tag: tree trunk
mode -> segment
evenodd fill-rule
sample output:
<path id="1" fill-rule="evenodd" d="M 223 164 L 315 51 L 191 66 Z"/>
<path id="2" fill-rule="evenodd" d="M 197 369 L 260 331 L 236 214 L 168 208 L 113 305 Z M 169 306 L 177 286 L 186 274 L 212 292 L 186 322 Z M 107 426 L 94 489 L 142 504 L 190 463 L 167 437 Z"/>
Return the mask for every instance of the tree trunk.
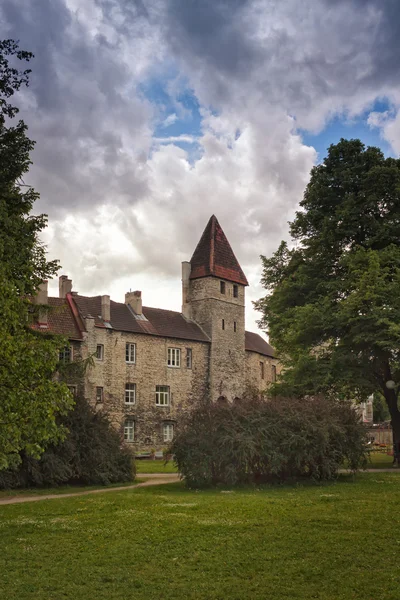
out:
<path id="1" fill-rule="evenodd" d="M 393 434 L 393 438 L 394 464 L 400 465 L 400 412 L 398 408 L 397 395 L 394 389 L 385 389 L 384 393 L 387 404 L 390 414 L 391 418 L 391 422 Z"/>

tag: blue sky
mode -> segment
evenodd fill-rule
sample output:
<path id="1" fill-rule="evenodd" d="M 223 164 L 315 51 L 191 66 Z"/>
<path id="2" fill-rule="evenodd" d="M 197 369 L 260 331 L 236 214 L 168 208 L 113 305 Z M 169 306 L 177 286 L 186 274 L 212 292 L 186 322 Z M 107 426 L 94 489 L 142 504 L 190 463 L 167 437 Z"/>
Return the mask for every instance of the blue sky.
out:
<path id="1" fill-rule="evenodd" d="M 322 131 L 317 134 L 309 133 L 305 131 L 299 131 L 305 144 L 313 146 L 318 151 L 318 162 L 322 162 L 327 153 L 327 148 L 332 144 L 336 144 L 342 138 L 349 139 L 354 138 L 358 138 L 367 146 L 376 146 L 380 148 L 386 156 L 390 156 L 395 157 L 396 155 L 389 143 L 383 139 L 378 128 L 369 126 L 367 122 L 368 117 L 371 112 L 384 112 L 390 110 L 390 105 L 388 101 L 377 100 L 369 109 L 356 117 L 348 118 L 345 116 L 338 116 L 328 122 Z"/>
<path id="2" fill-rule="evenodd" d="M 176 71 L 172 71 L 170 79 L 165 77 L 153 78 L 141 86 L 145 96 L 153 106 L 157 108 L 158 117 L 155 124 L 154 137 L 161 143 L 164 138 L 166 143 L 171 143 L 170 138 L 175 138 L 173 143 L 187 151 L 190 158 L 198 156 L 193 142 L 177 139 L 183 136 L 188 136 L 194 139 L 199 138 L 202 134 L 202 118 L 200 110 L 200 105 L 193 90 L 183 85 L 184 82 L 180 81 L 179 86 L 180 90 L 177 94 L 173 84 L 178 76 Z M 303 129 L 297 130 L 305 144 L 314 147 L 318 154 L 318 162 L 322 162 L 327 153 L 329 145 L 338 143 L 341 138 L 349 139 L 358 138 L 367 146 L 377 146 L 388 156 L 397 157 L 391 145 L 382 136 L 378 128 L 370 126 L 367 121 L 371 112 L 383 113 L 392 109 L 388 99 L 377 99 L 368 109 L 356 116 L 350 117 L 342 113 L 327 121 L 322 130 L 317 133 L 313 133 Z M 171 87 L 175 94 L 170 92 Z M 218 114 L 214 109 L 213 113 Z"/>

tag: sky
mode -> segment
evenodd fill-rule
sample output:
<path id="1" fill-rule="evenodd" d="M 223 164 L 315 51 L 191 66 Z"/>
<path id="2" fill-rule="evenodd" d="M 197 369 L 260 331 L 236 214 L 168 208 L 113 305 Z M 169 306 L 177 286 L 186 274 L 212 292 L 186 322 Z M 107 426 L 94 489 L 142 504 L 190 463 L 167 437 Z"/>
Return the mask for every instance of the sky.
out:
<path id="1" fill-rule="evenodd" d="M 25 181 L 41 194 L 34 211 L 48 213 L 49 225 L 43 236 L 50 259 L 59 258 L 63 273 L 73 279 L 73 289 L 84 295 L 110 294 L 112 299 L 123 302 L 125 291 L 141 289 L 144 305 L 177 310 L 181 308 L 181 261 L 189 260 L 211 214 L 216 215 L 248 279 L 246 315 L 247 330 L 257 331 L 257 315 L 250 302 L 262 297 L 260 255 L 270 256 L 288 235 L 288 221 L 292 220 L 301 200 L 313 165 L 322 161 L 330 144 L 344 138 L 359 138 L 367 145 L 378 145 L 387 156 L 400 156 L 400 1 L 394 0 L 143 0 L 2 0 L 0 7 L 0 36 L 19 40 L 21 48 L 34 52 L 30 88 L 19 93 L 16 102 L 36 144 L 32 157 L 33 165 Z M 49 291 L 57 296 L 58 282 L 52 282 Z"/>

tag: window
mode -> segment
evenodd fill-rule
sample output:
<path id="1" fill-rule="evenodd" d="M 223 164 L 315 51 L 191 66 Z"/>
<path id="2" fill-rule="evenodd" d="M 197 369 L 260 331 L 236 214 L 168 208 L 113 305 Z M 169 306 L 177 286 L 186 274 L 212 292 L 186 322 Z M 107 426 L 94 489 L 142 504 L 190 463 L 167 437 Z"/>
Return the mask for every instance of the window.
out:
<path id="1" fill-rule="evenodd" d="M 103 360 L 104 358 L 104 345 L 100 344 L 99 343 L 96 347 L 96 359 L 99 360 Z"/>
<path id="2" fill-rule="evenodd" d="M 235 320 L 234 325 L 234 332 L 238 331 L 237 330 L 237 324 Z"/>
<path id="3" fill-rule="evenodd" d="M 134 440 L 135 427 L 135 423 L 133 419 L 126 419 L 124 423 L 124 440 L 127 442 L 133 442 Z"/>
<path id="4" fill-rule="evenodd" d="M 96 387 L 96 404 L 103 403 L 103 387 Z"/>
<path id="5" fill-rule="evenodd" d="M 189 369 L 193 368 L 192 367 L 192 349 L 190 348 L 186 348 L 186 367 Z"/>
<path id="6" fill-rule="evenodd" d="M 172 441 L 174 432 L 174 425 L 170 423 L 164 423 L 163 426 L 163 440 L 164 442 L 168 442 Z"/>
<path id="7" fill-rule="evenodd" d="M 272 365 L 271 368 L 272 382 L 276 382 L 276 366 L 274 365 Z"/>
<path id="8" fill-rule="evenodd" d="M 173 367 L 177 368 L 180 367 L 180 363 L 181 351 L 179 348 L 168 348 L 168 354 L 167 363 L 169 367 Z"/>
<path id="9" fill-rule="evenodd" d="M 72 351 L 71 347 L 65 346 L 59 353 L 59 361 L 62 362 L 70 362 L 72 359 Z"/>
<path id="10" fill-rule="evenodd" d="M 225 328 L 225 321 L 226 320 L 222 319 L 222 330 L 226 329 Z"/>
<path id="11" fill-rule="evenodd" d="M 75 398 L 77 394 L 77 386 L 75 385 L 67 385 L 68 389 Z"/>
<path id="12" fill-rule="evenodd" d="M 169 404 L 169 395 L 170 393 L 169 386 L 156 386 L 156 405 L 159 406 L 168 406 Z"/>
<path id="13" fill-rule="evenodd" d="M 238 298 L 238 287 L 235 283 L 233 286 L 233 296 L 234 298 Z"/>
<path id="14" fill-rule="evenodd" d="M 221 294 L 225 294 L 226 286 L 226 285 L 224 281 L 220 281 L 220 292 Z"/>
<path id="15" fill-rule="evenodd" d="M 126 362 L 131 364 L 136 362 L 136 344 L 132 343 L 126 343 Z"/>
<path id="16" fill-rule="evenodd" d="M 264 362 L 260 362 L 260 375 L 261 379 L 264 379 Z"/>
<path id="17" fill-rule="evenodd" d="M 134 383 L 127 383 L 125 386 L 125 403 L 131 405 L 135 404 L 136 398 L 136 384 Z"/>

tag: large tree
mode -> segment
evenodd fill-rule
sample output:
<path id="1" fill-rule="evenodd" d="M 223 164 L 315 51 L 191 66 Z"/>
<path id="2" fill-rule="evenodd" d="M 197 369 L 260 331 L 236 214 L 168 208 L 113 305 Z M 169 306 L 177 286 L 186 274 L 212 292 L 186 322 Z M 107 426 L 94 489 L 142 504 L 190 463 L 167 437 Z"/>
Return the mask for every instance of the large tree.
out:
<path id="1" fill-rule="evenodd" d="M 269 332 L 271 342 L 276 348 L 285 368 L 278 386 L 280 393 L 299 395 L 321 393 L 362 400 L 374 392 L 382 392 L 391 416 L 395 442 L 400 442 L 400 414 L 398 404 L 400 388 L 400 160 L 385 158 L 378 148 L 365 146 L 358 140 L 342 140 L 336 145 L 332 145 L 324 162 L 313 168 L 299 211 L 290 226 L 293 244 L 283 242 L 271 258 L 263 258 L 263 284 L 268 294 L 256 304 L 262 315 L 261 323 Z"/>
<path id="2" fill-rule="evenodd" d="M 12 122 L 19 110 L 9 100 L 23 85 L 27 85 L 30 71 L 17 69 L 18 61 L 29 61 L 33 54 L 18 49 L 18 44 L 12 40 L 0 41 L 0 291 L 0 470 L 19 462 L 19 452 L 24 449 L 28 454 L 38 457 L 47 443 L 58 439 L 60 432 L 55 419 L 56 415 L 67 410 L 71 405 L 72 399 L 65 385 L 57 382 L 54 378 L 58 360 L 58 351 L 65 341 L 34 331 L 30 326 L 33 307 L 29 299 L 35 295 L 41 282 L 55 274 L 58 268 L 56 262 L 47 262 L 45 249 L 37 237 L 46 225 L 46 215 L 33 216 L 31 212 L 38 194 L 30 187 L 25 185 L 22 178 L 29 169 L 31 162 L 29 156 L 34 144 L 27 136 L 25 123 L 20 119 L 13 127 Z"/>

